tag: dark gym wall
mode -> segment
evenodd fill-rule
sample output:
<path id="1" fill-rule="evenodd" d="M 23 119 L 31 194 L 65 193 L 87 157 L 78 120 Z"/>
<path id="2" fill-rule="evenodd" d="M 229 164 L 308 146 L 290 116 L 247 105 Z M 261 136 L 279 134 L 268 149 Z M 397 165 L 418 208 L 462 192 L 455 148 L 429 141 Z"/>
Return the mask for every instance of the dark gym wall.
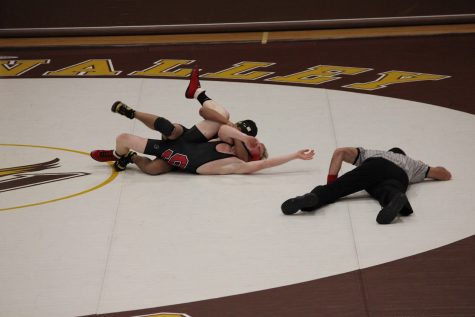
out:
<path id="1" fill-rule="evenodd" d="M 294 0 L 290 1 L 258 0 L 223 1 L 217 0 L 185 0 L 180 1 L 166 0 L 88 0 L 74 1 L 70 0 L 18 1 L 0 0 L 0 36 L 31 35 L 77 35 L 171 33 L 187 33 L 213 31 L 269 31 L 283 29 L 300 29 L 334 27 L 349 27 L 382 25 L 446 23 L 467 23 L 475 21 L 475 0 L 403 0 L 393 1 L 369 0 L 362 1 L 346 0 Z"/>

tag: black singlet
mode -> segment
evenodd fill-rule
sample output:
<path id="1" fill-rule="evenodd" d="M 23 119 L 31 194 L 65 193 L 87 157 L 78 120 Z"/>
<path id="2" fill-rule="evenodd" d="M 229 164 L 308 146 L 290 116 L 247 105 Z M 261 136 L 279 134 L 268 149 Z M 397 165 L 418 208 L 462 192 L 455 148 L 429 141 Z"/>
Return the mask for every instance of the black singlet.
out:
<path id="1" fill-rule="evenodd" d="M 159 140 L 149 140 L 144 154 L 153 155 L 165 160 L 170 165 L 174 166 L 191 173 L 197 173 L 196 170 L 205 163 L 225 158 L 236 157 L 231 154 L 221 153 L 216 150 L 217 145 L 224 142 L 220 141 L 200 142 L 190 142 L 183 138 L 180 138 L 176 140 L 169 140 L 165 141 Z"/>

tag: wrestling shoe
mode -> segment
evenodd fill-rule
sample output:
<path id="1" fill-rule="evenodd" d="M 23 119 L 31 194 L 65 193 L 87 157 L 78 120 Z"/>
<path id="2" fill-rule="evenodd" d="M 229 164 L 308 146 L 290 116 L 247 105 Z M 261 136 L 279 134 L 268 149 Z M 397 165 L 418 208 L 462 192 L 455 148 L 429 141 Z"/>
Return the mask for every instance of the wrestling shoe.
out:
<path id="1" fill-rule="evenodd" d="M 306 212 L 310 212 L 314 211 L 320 207 L 316 204 L 309 207 L 303 207 L 302 206 L 301 211 Z M 318 195 L 318 193 L 323 187 L 322 185 L 318 185 L 310 192 L 313 193 L 316 195 Z"/>
<path id="2" fill-rule="evenodd" d="M 302 210 L 309 211 L 314 209 L 310 208 L 317 206 L 318 202 L 318 198 L 316 194 L 312 193 L 307 193 L 307 194 L 286 200 L 281 207 L 282 212 L 286 215 L 290 215 Z"/>
<path id="3" fill-rule="evenodd" d="M 101 162 L 113 161 L 117 161 L 119 159 L 118 157 L 114 155 L 114 150 L 95 150 L 91 152 L 90 151 L 90 156 L 95 160 Z"/>
<path id="4" fill-rule="evenodd" d="M 111 108 L 111 110 L 112 112 L 120 114 L 127 117 L 127 118 L 132 119 L 135 117 L 135 110 L 131 108 L 125 104 L 120 101 L 115 101 Z"/>
<path id="5" fill-rule="evenodd" d="M 376 220 L 379 224 L 389 224 L 395 219 L 398 214 L 403 208 L 405 205 L 409 203 L 405 194 L 403 193 L 399 193 L 389 202 L 387 206 L 383 207 L 379 213 L 378 214 Z"/>
<path id="6" fill-rule="evenodd" d="M 132 157 L 136 155 L 137 155 L 137 153 L 132 151 L 129 151 L 127 155 L 123 156 L 114 163 L 114 169 L 119 172 L 125 170 L 127 165 L 132 162 Z"/>
<path id="7" fill-rule="evenodd" d="M 399 211 L 399 214 L 402 216 L 408 216 L 412 214 L 413 212 L 412 206 L 410 204 L 408 200 L 407 204 L 405 204 L 403 208 Z"/>
<path id="8" fill-rule="evenodd" d="M 194 99 L 196 91 L 202 86 L 200 86 L 199 77 L 199 70 L 198 66 L 195 66 L 191 72 L 190 81 L 185 93 L 186 98 L 190 99 Z"/>

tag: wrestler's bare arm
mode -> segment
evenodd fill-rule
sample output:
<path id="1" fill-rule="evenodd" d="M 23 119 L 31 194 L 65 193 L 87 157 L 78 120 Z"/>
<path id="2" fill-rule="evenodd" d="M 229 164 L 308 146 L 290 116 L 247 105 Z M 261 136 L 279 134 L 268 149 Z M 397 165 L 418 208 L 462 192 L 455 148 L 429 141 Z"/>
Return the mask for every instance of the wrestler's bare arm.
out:
<path id="1" fill-rule="evenodd" d="M 209 174 L 207 175 L 216 174 L 222 175 L 231 174 L 249 174 L 257 172 L 261 170 L 278 166 L 286 163 L 292 160 L 296 159 L 309 160 L 313 159 L 315 152 L 314 150 L 304 149 L 290 154 L 258 161 L 246 162 L 234 157 L 222 159 L 207 163 L 199 167 L 196 171 L 200 174 Z"/>
<path id="2" fill-rule="evenodd" d="M 219 138 L 225 142 L 229 144 L 233 144 L 234 143 L 233 139 L 242 141 L 249 148 L 251 148 L 256 146 L 258 142 L 256 138 L 245 134 L 234 128 L 226 125 L 222 125 L 219 130 L 218 133 Z"/>

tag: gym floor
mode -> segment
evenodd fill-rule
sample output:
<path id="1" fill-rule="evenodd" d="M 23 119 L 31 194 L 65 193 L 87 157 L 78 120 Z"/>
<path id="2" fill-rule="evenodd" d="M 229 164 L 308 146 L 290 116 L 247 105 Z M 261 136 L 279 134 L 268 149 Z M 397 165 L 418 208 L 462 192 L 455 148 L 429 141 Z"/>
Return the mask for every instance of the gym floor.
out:
<path id="1" fill-rule="evenodd" d="M 475 63 L 475 34 L 469 26 L 453 31 L 344 37 L 311 33 L 253 34 L 225 35 L 220 39 L 208 36 L 110 38 L 104 42 L 87 39 L 73 43 L 34 39 L 0 43 L 0 93 L 2 97 L 0 123 L 0 316 L 303 316 L 475 316 L 475 209 L 473 191 L 475 144 L 475 95 L 473 91 L 473 70 Z M 113 149 L 116 135 L 125 132 L 158 139 L 158 134 L 136 121 L 111 113 L 110 106 L 118 99 L 141 111 L 157 114 L 190 127 L 199 120 L 199 102 L 183 97 L 193 65 L 201 67 L 201 83 L 209 96 L 229 109 L 232 121 L 251 118 L 259 125 L 259 139 L 266 144 L 271 157 L 306 148 L 317 150 L 313 161 L 296 161 L 252 175 L 207 176 L 173 173 L 157 176 L 143 175 L 133 164 L 123 173 L 115 173 L 109 164 L 93 161 L 88 154 L 94 149 Z M 411 186 L 407 194 L 416 213 L 382 226 L 374 221 L 380 206 L 363 191 L 313 213 L 284 216 L 279 209 L 282 202 L 324 183 L 333 149 L 343 146 L 359 146 L 375 149 L 403 148 L 408 155 L 434 166 L 445 166 L 453 173 L 453 180 L 446 182 L 429 181 Z"/>

